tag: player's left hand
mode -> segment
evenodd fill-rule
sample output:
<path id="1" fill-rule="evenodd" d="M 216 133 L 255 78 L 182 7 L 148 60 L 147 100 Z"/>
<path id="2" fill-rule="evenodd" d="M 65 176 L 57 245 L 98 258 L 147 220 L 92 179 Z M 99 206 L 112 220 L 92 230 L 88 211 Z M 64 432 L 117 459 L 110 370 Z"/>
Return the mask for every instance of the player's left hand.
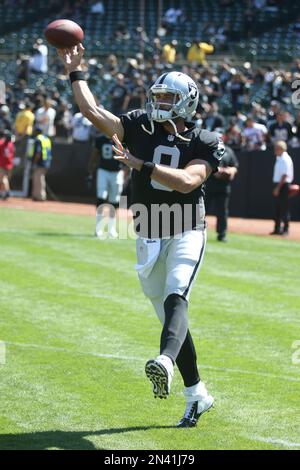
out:
<path id="1" fill-rule="evenodd" d="M 224 180 L 230 180 L 231 178 L 231 176 L 230 171 L 223 167 L 219 167 L 219 170 L 214 175 L 217 179 Z"/>
<path id="2" fill-rule="evenodd" d="M 113 158 L 121 162 L 129 167 L 138 170 L 139 172 L 141 168 L 143 163 L 142 160 L 138 159 L 131 154 L 128 150 L 124 149 L 123 145 L 122 144 L 118 138 L 117 134 L 112 135 L 112 139 L 115 145 L 112 145 L 112 148 L 116 155 L 112 156 L 115 157 Z"/>

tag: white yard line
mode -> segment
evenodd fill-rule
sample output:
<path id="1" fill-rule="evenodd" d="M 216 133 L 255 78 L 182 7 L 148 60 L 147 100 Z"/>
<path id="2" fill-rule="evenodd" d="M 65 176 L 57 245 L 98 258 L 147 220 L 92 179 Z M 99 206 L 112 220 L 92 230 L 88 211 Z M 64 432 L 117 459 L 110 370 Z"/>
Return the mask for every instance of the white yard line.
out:
<path id="1" fill-rule="evenodd" d="M 4 341 L 6 345 L 10 345 L 23 348 L 28 348 L 61 352 L 69 354 L 73 354 L 96 357 L 103 358 L 125 360 L 139 362 L 144 362 L 146 359 L 133 356 L 129 356 L 116 354 L 112 354 L 92 352 L 87 352 L 75 350 L 59 347 L 27 343 Z M 259 376 L 290 381 L 293 382 L 300 382 L 300 378 L 288 376 L 269 373 L 260 372 L 256 372 L 248 370 L 240 369 L 226 368 L 200 364 L 199 368 L 224 372 L 228 373 L 235 373 Z"/>
<path id="2" fill-rule="evenodd" d="M 104 358 L 110 358 L 114 359 L 127 360 L 135 361 L 139 360 L 135 357 L 119 355 L 101 353 L 87 352 L 83 352 L 75 350 L 68 349 L 60 347 L 41 345 L 29 343 L 24 343 L 5 341 L 5 344 L 19 347 L 24 348 L 46 350 L 52 351 L 63 352 L 69 354 L 81 355 L 97 357 Z"/>
<path id="3" fill-rule="evenodd" d="M 297 448 L 296 447 L 300 448 L 300 443 L 283 440 L 274 438 L 265 438 L 261 436 L 246 436 L 253 440 L 260 442 L 262 442 L 276 445 L 280 445 L 286 447 L 292 448 L 293 447 Z"/>
<path id="4" fill-rule="evenodd" d="M 254 375 L 271 378 L 277 379 L 281 379 L 294 382 L 300 382 L 300 378 L 283 375 L 281 375 L 265 372 L 256 372 L 248 370 L 218 367 L 206 365 L 199 365 L 200 368 L 202 368 L 221 371 L 228 372 L 238 373 L 245 374 Z"/>

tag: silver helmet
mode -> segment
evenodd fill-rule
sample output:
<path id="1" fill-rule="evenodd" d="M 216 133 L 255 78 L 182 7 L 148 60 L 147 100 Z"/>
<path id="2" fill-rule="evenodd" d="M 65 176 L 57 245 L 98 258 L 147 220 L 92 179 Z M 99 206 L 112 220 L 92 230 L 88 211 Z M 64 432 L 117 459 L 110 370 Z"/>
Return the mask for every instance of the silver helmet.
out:
<path id="1" fill-rule="evenodd" d="M 182 119 L 190 118 L 195 114 L 199 98 L 199 92 L 196 83 L 186 74 L 174 71 L 172 72 L 164 73 L 158 78 L 148 91 L 148 100 L 146 105 L 146 109 L 149 120 L 154 121 L 161 122 L 173 120 L 179 117 L 184 118 Z M 159 100 L 156 95 L 160 93 L 170 93 L 174 95 L 173 102 L 171 103 L 165 103 Z"/>

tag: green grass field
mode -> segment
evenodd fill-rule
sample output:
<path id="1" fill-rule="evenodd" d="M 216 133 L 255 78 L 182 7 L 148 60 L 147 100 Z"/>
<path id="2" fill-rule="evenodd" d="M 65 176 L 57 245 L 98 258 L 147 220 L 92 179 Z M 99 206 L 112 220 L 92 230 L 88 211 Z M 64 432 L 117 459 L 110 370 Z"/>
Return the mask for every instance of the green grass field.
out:
<path id="1" fill-rule="evenodd" d="M 141 292 L 135 272 L 135 246 L 132 240 L 100 241 L 93 238 L 94 218 L 41 213 L 0 208 L 0 338 L 6 345 L 6 361 L 0 367 L 0 449 L 190 449 L 300 449 L 300 421 L 299 416 L 300 364 L 292 364 L 293 342 L 300 339 L 299 321 L 300 303 L 300 244 L 286 240 L 232 234 L 227 245 L 216 243 L 214 233 L 210 234 L 203 266 L 191 296 L 190 325 L 196 345 L 201 375 L 215 399 L 215 410 L 204 415 L 195 429 L 177 429 L 173 427 L 182 415 L 185 406 L 179 372 L 175 372 L 171 395 L 168 400 L 154 400 L 144 370 L 145 361 L 158 354 L 160 326 L 150 305 Z"/>

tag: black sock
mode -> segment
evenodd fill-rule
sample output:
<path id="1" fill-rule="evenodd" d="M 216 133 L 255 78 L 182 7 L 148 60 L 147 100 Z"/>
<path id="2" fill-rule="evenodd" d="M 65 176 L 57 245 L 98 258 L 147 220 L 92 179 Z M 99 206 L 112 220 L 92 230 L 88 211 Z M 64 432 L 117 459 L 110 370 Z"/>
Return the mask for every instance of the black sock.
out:
<path id="1" fill-rule="evenodd" d="M 96 205 L 97 209 L 100 205 L 107 204 L 107 200 L 101 199 L 102 198 L 97 198 Z"/>
<path id="2" fill-rule="evenodd" d="M 165 321 L 161 336 L 160 349 L 160 354 L 166 355 L 172 359 L 173 363 L 175 362 L 187 335 L 188 327 L 187 311 L 188 305 L 187 300 L 177 294 L 170 294 L 167 298 L 164 303 L 165 317 Z"/>
<path id="3" fill-rule="evenodd" d="M 177 365 L 183 379 L 185 387 L 189 387 L 197 384 L 200 380 L 200 378 L 197 366 L 197 357 L 196 352 L 192 338 L 190 333 L 188 329 L 188 331 L 185 340 L 177 357 L 176 362 Z"/>

